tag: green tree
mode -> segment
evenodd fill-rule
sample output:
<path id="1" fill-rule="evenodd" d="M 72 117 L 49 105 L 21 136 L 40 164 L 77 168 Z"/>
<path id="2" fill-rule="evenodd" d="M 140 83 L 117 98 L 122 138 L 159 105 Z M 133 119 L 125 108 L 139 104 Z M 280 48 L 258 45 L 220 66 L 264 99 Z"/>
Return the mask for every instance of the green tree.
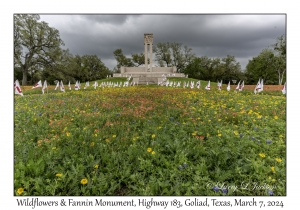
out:
<path id="1" fill-rule="evenodd" d="M 182 44 L 180 43 L 175 43 L 177 42 L 172 43 L 166 42 L 168 43 L 157 43 L 157 45 L 153 47 L 153 51 L 155 54 L 155 60 L 158 62 L 159 66 L 176 66 L 178 72 L 184 72 L 185 69 L 187 65 L 191 62 L 192 62 L 195 57 L 195 55 L 192 51 L 192 49 L 186 46 L 182 46 Z"/>
<path id="2" fill-rule="evenodd" d="M 211 81 L 223 80 L 223 82 L 227 82 L 231 80 L 232 79 L 239 79 L 241 80 L 243 78 L 240 65 L 235 59 L 234 56 L 228 55 L 227 56 L 227 57 L 221 59 L 219 58 L 208 58 L 207 56 L 203 56 L 196 58 L 195 58 L 189 63 L 185 69 L 184 73 L 189 75 L 189 77 L 205 80 L 213 80 Z"/>
<path id="3" fill-rule="evenodd" d="M 218 76 L 220 78 L 219 80 L 223 79 L 223 82 L 228 82 L 231 80 L 242 80 L 241 66 L 239 62 L 236 61 L 235 57 L 231 55 L 228 55 L 224 58 L 222 58 L 222 62 L 220 68 L 220 70 Z"/>
<path id="4" fill-rule="evenodd" d="M 285 35 L 280 36 L 282 37 L 277 38 L 277 40 L 275 44 L 273 45 L 274 49 L 274 59 L 273 64 L 274 68 L 278 75 L 279 85 L 282 85 L 284 76 L 285 76 L 286 70 L 286 39 Z"/>
<path id="5" fill-rule="evenodd" d="M 60 39 L 59 32 L 57 29 L 49 27 L 48 23 L 44 22 L 45 21 L 39 22 L 37 21 L 40 19 L 39 15 L 25 15 L 19 14 L 14 16 L 14 63 L 15 67 L 20 67 L 23 74 L 22 85 L 27 85 L 27 75 L 29 71 L 34 71 L 37 66 L 44 67 L 54 65 L 57 59 L 61 52 L 61 46 L 64 45 L 63 41 Z"/>
<path id="6" fill-rule="evenodd" d="M 145 64 L 145 57 L 144 53 L 139 53 L 141 54 L 132 54 L 132 59 L 131 59 L 134 64 L 135 67 L 141 66 L 141 65 Z M 149 60 L 148 58 L 148 62 L 149 64 Z"/>
<path id="7" fill-rule="evenodd" d="M 116 49 L 113 53 L 117 62 L 117 70 L 119 71 L 121 66 L 129 67 L 133 67 L 135 66 L 131 58 L 127 58 L 123 53 L 122 49 Z"/>
<path id="8" fill-rule="evenodd" d="M 101 60 L 101 59 L 96 56 L 98 55 L 84 55 L 83 57 L 82 55 L 84 73 L 85 71 L 87 77 L 84 79 L 87 81 L 92 81 L 105 78 L 107 74 L 110 74 L 109 70 L 104 64 Z"/>
<path id="9" fill-rule="evenodd" d="M 246 71 L 247 81 L 250 83 L 254 83 L 254 84 L 258 81 L 259 77 L 263 79 L 265 84 L 275 84 L 278 77 L 275 71 L 274 70 L 274 63 L 273 63 L 275 58 L 274 55 L 273 50 L 266 48 L 256 57 L 255 57 L 251 60 L 249 60 L 249 62 L 246 67 Z"/>

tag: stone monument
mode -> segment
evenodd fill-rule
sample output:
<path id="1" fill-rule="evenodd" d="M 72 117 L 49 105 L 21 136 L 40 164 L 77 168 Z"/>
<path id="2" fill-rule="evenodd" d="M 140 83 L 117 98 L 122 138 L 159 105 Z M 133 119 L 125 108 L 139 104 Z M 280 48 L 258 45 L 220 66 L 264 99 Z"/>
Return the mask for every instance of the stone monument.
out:
<path id="1" fill-rule="evenodd" d="M 153 59 L 153 51 L 152 53 L 153 45 L 153 34 L 149 33 L 145 34 L 144 35 L 144 47 L 145 63 L 144 67 L 127 67 L 121 66 L 121 74 L 113 74 L 113 77 L 126 77 L 131 76 L 135 81 L 139 81 L 138 84 L 158 84 L 158 82 L 162 81 L 163 77 L 164 74 L 168 75 L 172 75 L 172 77 L 184 77 L 184 74 L 180 73 L 177 73 L 176 66 L 170 67 L 154 67 L 152 57 Z M 148 65 L 148 55 L 149 57 L 150 62 Z M 149 46 L 149 51 L 148 48 L 148 44 Z"/>

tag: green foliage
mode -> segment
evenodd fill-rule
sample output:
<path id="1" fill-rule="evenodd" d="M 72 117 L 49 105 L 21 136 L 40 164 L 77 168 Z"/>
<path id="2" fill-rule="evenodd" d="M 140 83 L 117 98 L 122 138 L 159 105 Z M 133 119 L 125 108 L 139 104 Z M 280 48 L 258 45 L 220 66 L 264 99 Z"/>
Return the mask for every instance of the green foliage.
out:
<path id="1" fill-rule="evenodd" d="M 189 77 L 195 78 L 203 80 L 210 80 L 212 81 L 223 80 L 224 83 L 233 80 L 231 79 L 242 80 L 244 79 L 241 69 L 240 64 L 235 60 L 234 56 L 228 55 L 227 56 L 227 57 L 221 59 L 219 58 L 212 59 L 205 56 L 195 58 L 189 63 L 185 69 L 184 73 L 189 75 Z"/>
<path id="2" fill-rule="evenodd" d="M 43 95 L 28 95 L 25 90 L 26 97 L 14 97 L 14 183 L 15 195 L 34 196 L 102 196 L 106 195 L 121 196 L 152 196 L 156 195 L 173 196 L 187 195 L 192 196 L 218 196 L 222 195 L 237 196 L 269 196 L 267 188 L 253 189 L 254 185 L 262 185 L 274 186 L 274 195 L 286 195 L 286 98 L 281 95 L 271 95 L 267 92 L 257 95 L 246 91 L 235 93 L 224 91 L 207 91 L 195 89 L 156 87 L 101 88 L 81 91 L 68 91 L 64 93 L 51 93 Z M 226 188 L 228 193 L 222 191 L 223 185 L 237 188 Z M 221 188 L 218 192 L 215 187 Z"/>
<path id="3" fill-rule="evenodd" d="M 267 84 L 277 84 L 281 85 L 283 84 L 286 72 L 286 42 L 284 34 L 283 36 L 279 37 L 276 42 L 273 46 L 273 48 L 269 48 L 263 49 L 261 53 L 256 57 L 249 61 L 248 65 L 247 65 L 245 74 L 248 83 L 256 84 L 259 78 L 263 78 L 266 85 Z"/>
<path id="4" fill-rule="evenodd" d="M 168 43 L 157 43 L 157 45 L 153 47 L 153 51 L 155 54 L 155 58 L 161 67 L 167 66 L 176 66 L 178 72 L 183 72 L 186 66 L 194 59 L 195 55 L 192 51 L 192 49 L 186 46 L 182 46 L 182 44 L 180 43 L 175 43 L 177 42 L 172 43 L 166 42 Z"/>
<path id="5" fill-rule="evenodd" d="M 59 35 L 59 31 L 56 29 L 48 26 L 48 23 L 44 22 L 38 22 L 39 18 L 39 15 L 21 15 L 19 14 L 14 16 L 14 63 L 15 67 L 20 67 L 23 74 L 22 84 L 25 85 L 27 84 L 27 73 L 30 72 L 35 71 L 37 68 L 42 67 L 50 66 L 54 65 L 58 57 L 61 53 L 61 49 L 60 46 L 64 44 Z"/>
<path id="6" fill-rule="evenodd" d="M 259 77 L 264 79 L 264 84 L 276 84 L 278 80 L 278 76 L 274 70 L 274 63 L 277 58 L 274 55 L 273 51 L 270 49 L 264 49 L 258 56 L 249 61 L 248 65 L 246 67 L 246 72 L 245 74 L 247 78 L 247 82 L 250 83 L 254 84 L 258 81 Z"/>

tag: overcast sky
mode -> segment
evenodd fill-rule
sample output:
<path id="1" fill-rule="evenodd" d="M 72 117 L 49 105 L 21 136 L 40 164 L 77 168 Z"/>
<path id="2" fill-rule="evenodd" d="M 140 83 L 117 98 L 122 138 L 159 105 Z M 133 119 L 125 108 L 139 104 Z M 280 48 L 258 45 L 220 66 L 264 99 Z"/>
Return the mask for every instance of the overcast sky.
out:
<path id="1" fill-rule="evenodd" d="M 256 56 L 265 48 L 275 43 L 277 38 L 286 33 L 286 14 L 270 14 L 260 15 L 256 14 L 214 15 L 189 14 L 183 15 L 159 15 L 155 14 L 141 15 L 111 15 L 106 14 L 98 15 L 56 15 L 52 14 L 50 15 L 40 15 L 42 21 L 49 23 L 49 26 L 58 29 L 61 37 L 65 44 L 65 48 L 68 48 L 73 55 L 83 55 L 87 54 L 92 55 L 96 54 L 108 68 L 112 70 L 117 64 L 112 51 L 120 48 L 127 57 L 131 56 L 131 53 L 140 53 L 144 52 L 144 33 L 153 33 L 154 45 L 160 42 L 178 42 L 191 48 L 197 57 L 206 56 L 213 58 L 223 58 L 229 55 L 235 56 L 237 62 L 239 62 L 244 70 L 249 60 Z"/>

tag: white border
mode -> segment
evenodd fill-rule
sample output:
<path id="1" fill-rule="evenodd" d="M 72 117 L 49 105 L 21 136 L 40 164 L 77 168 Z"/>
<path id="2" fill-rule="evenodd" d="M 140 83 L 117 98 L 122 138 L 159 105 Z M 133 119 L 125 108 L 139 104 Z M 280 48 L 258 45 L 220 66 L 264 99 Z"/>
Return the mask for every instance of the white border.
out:
<path id="1" fill-rule="evenodd" d="M 1 122 L 1 174 L 1 196 L 0 207 L 17 207 L 16 200 L 17 197 L 13 197 L 13 100 L 13 90 L 12 86 L 13 78 L 12 68 L 13 64 L 13 14 L 18 13 L 124 13 L 213 13 L 287 13 L 287 69 L 287 90 L 288 94 L 287 111 L 288 115 L 287 130 L 288 130 L 287 137 L 287 197 L 255 197 L 255 199 L 264 201 L 273 200 L 284 200 L 284 209 L 296 209 L 298 206 L 298 195 L 297 191 L 299 186 L 296 176 L 300 173 L 297 154 L 299 148 L 298 129 L 299 125 L 296 121 L 299 114 L 299 103 L 297 97 L 298 88 L 296 86 L 299 74 L 298 52 L 300 48 L 299 43 L 299 11 L 296 3 L 270 0 L 264 1 L 253 0 L 251 1 L 205 1 L 160 1 L 154 0 L 146 2 L 138 1 L 107 1 L 105 4 L 101 1 L 91 1 L 87 0 L 82 2 L 59 1 L 55 0 L 43 2 L 37 0 L 25 1 L 19 0 L 1 4 L 1 36 L 1 52 L 1 73 L 5 75 L 1 80 L 2 85 L 1 92 L 4 96 L 1 106 L 1 116 L 3 116 Z M 38 197 L 43 200 L 56 200 L 67 199 L 70 197 Z M 155 197 L 153 198 L 170 200 L 174 198 L 184 201 L 187 197 Z M 108 197 L 112 200 L 123 200 L 132 199 L 130 197 Z M 238 197 L 209 197 L 212 198 L 231 200 L 235 199 Z M 79 197 L 79 199 L 95 199 L 95 197 Z M 61 209 L 69 209 L 73 207 L 54 207 Z M 252 197 L 240 197 L 246 200 Z M 150 209 L 163 209 L 157 207 Z M 131 197 L 138 200 L 139 197 Z"/>

